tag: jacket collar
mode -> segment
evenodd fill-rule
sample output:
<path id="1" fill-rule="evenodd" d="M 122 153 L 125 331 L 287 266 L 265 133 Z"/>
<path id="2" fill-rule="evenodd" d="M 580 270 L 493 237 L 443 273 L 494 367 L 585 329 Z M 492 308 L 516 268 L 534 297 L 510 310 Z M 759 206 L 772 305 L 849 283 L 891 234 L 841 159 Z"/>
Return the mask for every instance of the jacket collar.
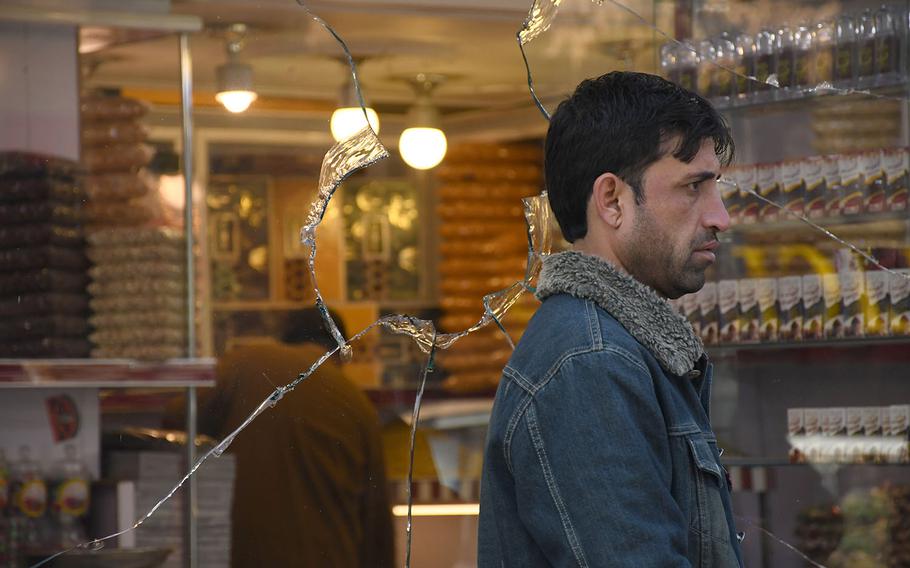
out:
<path id="1" fill-rule="evenodd" d="M 691 370 L 704 352 L 702 342 L 696 335 L 689 322 L 651 288 L 618 269 L 606 260 L 574 251 L 567 251 L 550 255 L 544 259 L 536 294 L 540 301 L 552 295 L 563 293 L 593 301 L 615 318 L 635 339 L 652 353 L 664 369 L 679 377 Z"/>

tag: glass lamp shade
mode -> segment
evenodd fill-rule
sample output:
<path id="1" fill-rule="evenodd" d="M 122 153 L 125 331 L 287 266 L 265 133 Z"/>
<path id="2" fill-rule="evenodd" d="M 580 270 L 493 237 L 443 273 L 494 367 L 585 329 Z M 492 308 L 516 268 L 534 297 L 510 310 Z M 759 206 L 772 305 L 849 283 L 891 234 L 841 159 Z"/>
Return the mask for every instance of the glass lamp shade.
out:
<path id="1" fill-rule="evenodd" d="M 330 127 L 332 135 L 336 142 L 340 142 L 348 138 L 365 127 L 367 123 L 363 111 L 358 105 L 354 107 L 344 107 L 336 109 L 333 113 L 330 120 Z M 366 113 L 372 130 L 378 135 L 380 126 L 378 115 L 374 109 L 366 106 Z"/>
<path id="2" fill-rule="evenodd" d="M 439 164 L 445 156 L 447 149 L 447 142 L 444 132 L 438 128 L 424 127 L 412 127 L 403 131 L 400 137 L 398 148 L 402 158 L 410 167 L 421 170 L 431 169 Z"/>
<path id="3" fill-rule="evenodd" d="M 240 90 L 223 91 L 216 94 L 215 98 L 219 102 L 231 113 L 240 113 L 245 111 L 258 97 L 257 93 L 252 91 Z"/>

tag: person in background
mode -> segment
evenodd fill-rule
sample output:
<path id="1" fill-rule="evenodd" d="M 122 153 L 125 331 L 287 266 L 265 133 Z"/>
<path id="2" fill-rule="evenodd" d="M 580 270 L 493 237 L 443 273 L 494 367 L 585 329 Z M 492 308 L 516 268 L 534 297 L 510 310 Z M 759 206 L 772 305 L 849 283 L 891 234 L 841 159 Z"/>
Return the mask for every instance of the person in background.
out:
<path id="1" fill-rule="evenodd" d="M 394 541 L 377 413 L 362 391 L 343 374 L 337 354 L 324 363 L 277 404 L 260 415 L 235 440 L 228 450 L 236 457 L 237 468 L 232 519 L 232 564 L 235 568 L 296 567 L 376 568 L 393 566 Z M 215 391 L 200 403 L 200 431 L 221 440 L 236 428 L 275 388 L 296 378 L 336 344 L 315 307 L 288 313 L 282 342 L 257 343 L 231 348 L 218 362 L 216 370 L 217 384 Z M 330 312 L 345 337 L 343 322 L 336 313 Z"/>
<path id="2" fill-rule="evenodd" d="M 566 566 L 593 567 L 729 568 L 742 566 L 739 539 L 733 521 L 728 483 L 708 416 L 712 368 L 692 327 L 666 300 L 699 290 L 714 259 L 719 235 L 731 223 L 716 184 L 722 168 L 732 160 L 733 142 L 725 122 L 705 99 L 657 76 L 630 72 L 614 72 L 582 82 L 552 116 L 545 144 L 545 177 L 550 205 L 571 250 L 550 255 L 544 261 L 536 292 L 542 301 L 503 372 L 488 429 L 481 488 L 478 563 L 481 568 Z"/>

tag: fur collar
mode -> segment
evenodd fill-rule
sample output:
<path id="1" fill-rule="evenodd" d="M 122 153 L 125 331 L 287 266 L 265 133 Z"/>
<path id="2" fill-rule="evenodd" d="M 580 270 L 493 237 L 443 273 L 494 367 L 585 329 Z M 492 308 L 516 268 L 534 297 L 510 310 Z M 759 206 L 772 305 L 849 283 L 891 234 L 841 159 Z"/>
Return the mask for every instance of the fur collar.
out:
<path id="1" fill-rule="evenodd" d="M 593 301 L 610 314 L 641 344 L 652 353 L 664 369 L 679 377 L 691 370 L 704 352 L 702 343 L 687 320 L 673 308 L 651 288 L 618 269 L 606 260 L 574 251 L 567 251 L 550 255 L 544 259 L 536 294 L 540 301 L 552 295 L 563 293 Z"/>

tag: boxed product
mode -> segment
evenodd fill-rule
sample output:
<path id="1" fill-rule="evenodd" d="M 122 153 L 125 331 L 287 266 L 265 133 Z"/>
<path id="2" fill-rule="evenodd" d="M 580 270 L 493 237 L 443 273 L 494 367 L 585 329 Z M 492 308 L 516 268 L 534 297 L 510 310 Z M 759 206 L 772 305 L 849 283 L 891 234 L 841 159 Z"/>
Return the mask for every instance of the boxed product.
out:
<path id="1" fill-rule="evenodd" d="M 822 416 L 821 409 L 815 408 L 805 408 L 803 412 L 803 422 L 806 436 L 818 435 L 822 433 Z"/>
<path id="2" fill-rule="evenodd" d="M 822 274 L 822 289 L 825 309 L 823 321 L 824 331 L 825 338 L 840 338 L 844 336 L 843 304 L 840 279 L 837 273 Z"/>
<path id="3" fill-rule="evenodd" d="M 910 423 L 910 405 L 892 405 L 888 408 L 890 416 L 890 436 L 900 438 L 905 440 L 908 439 L 908 423 Z"/>
<path id="4" fill-rule="evenodd" d="M 864 210 L 871 213 L 877 213 L 885 210 L 886 202 L 886 178 L 882 162 L 882 150 L 873 150 L 864 152 L 860 156 L 861 168 L 863 172 L 864 191 Z"/>
<path id="5" fill-rule="evenodd" d="M 890 211 L 905 211 L 908 207 L 908 192 L 910 192 L 910 151 L 906 148 L 894 148 L 883 151 L 882 161 L 886 179 L 886 209 Z"/>
<path id="6" fill-rule="evenodd" d="M 840 179 L 840 183 L 842 190 L 842 200 L 841 213 L 849 215 L 864 212 L 865 194 L 863 180 L 863 170 L 860 155 L 855 154 L 841 154 L 838 158 L 838 168 Z"/>
<path id="7" fill-rule="evenodd" d="M 681 297 L 680 300 L 683 314 L 692 326 L 695 334 L 700 336 L 700 325 L 701 319 L 697 295 L 695 292 Z"/>
<path id="8" fill-rule="evenodd" d="M 870 271 L 865 273 L 866 306 L 865 323 L 865 332 L 867 336 L 884 336 L 889 334 L 889 274 L 884 271 Z"/>
<path id="9" fill-rule="evenodd" d="M 803 214 L 805 206 L 805 185 L 803 177 L 801 160 L 790 160 L 784 162 L 781 166 L 781 198 L 780 203 L 787 210 L 799 214 Z"/>
<path id="10" fill-rule="evenodd" d="M 740 220 L 744 223 L 753 223 L 758 220 L 760 207 L 761 202 L 753 195 L 758 192 L 758 171 L 756 166 L 750 165 L 738 169 L 737 179 L 740 189 L 740 200 L 741 204 L 740 213 Z"/>
<path id="11" fill-rule="evenodd" d="M 825 214 L 828 216 L 836 216 L 841 214 L 842 210 L 844 193 L 840 175 L 839 156 L 835 155 L 832 155 L 823 157 L 823 172 L 826 187 L 824 196 L 825 202 Z"/>
<path id="12" fill-rule="evenodd" d="M 822 291 L 822 284 L 821 275 L 817 274 L 811 274 L 802 276 L 803 311 L 803 338 L 807 340 L 817 340 L 823 338 L 823 326 L 825 306 Z"/>
<path id="13" fill-rule="evenodd" d="M 882 407 L 861 407 L 861 417 L 864 436 L 882 436 Z"/>
<path id="14" fill-rule="evenodd" d="M 779 323 L 779 314 L 778 291 L 777 280 L 773 278 L 761 278 L 756 280 L 756 294 L 758 306 L 760 314 L 760 328 L 759 335 L 761 341 L 768 342 L 777 341 L 778 337 Z"/>
<path id="15" fill-rule="evenodd" d="M 862 414 L 863 408 L 859 407 L 848 407 L 846 410 L 846 436 L 864 436 L 864 430 L 862 420 Z"/>
<path id="16" fill-rule="evenodd" d="M 739 308 L 737 280 L 721 280 L 718 284 L 719 328 L 719 341 L 728 343 L 737 341 L 739 334 Z"/>
<path id="17" fill-rule="evenodd" d="M 826 213 L 826 204 L 827 186 L 824 171 L 825 160 L 821 157 L 811 157 L 803 161 L 802 166 L 802 175 L 804 183 L 804 210 L 806 215 L 811 218 L 816 218 L 823 217 Z"/>
<path id="18" fill-rule="evenodd" d="M 889 274 L 889 300 L 890 307 L 889 311 L 890 331 L 892 335 L 910 335 L 910 269 L 894 270 L 895 274 Z"/>
<path id="19" fill-rule="evenodd" d="M 787 409 L 788 429 L 788 434 L 792 436 L 799 436 L 805 434 L 804 415 L 804 409 L 800 408 L 792 408 Z"/>
<path id="20" fill-rule="evenodd" d="M 757 299 L 756 286 L 756 279 L 740 279 L 738 282 L 738 292 L 740 305 L 739 322 L 739 337 L 741 342 L 756 342 L 760 340 L 759 332 L 761 315 Z"/>
<path id="21" fill-rule="evenodd" d="M 781 166 L 777 163 L 765 164 L 757 166 L 757 181 L 759 194 L 767 200 L 774 203 L 779 203 L 781 196 Z M 778 207 L 762 200 L 759 205 L 759 219 L 763 221 L 772 221 L 777 220 L 780 216 Z"/>
<path id="22" fill-rule="evenodd" d="M 720 189 L 723 201 L 729 216 L 733 223 L 740 221 L 742 206 L 742 200 L 740 196 L 739 183 L 739 169 L 731 169 L 725 173 L 724 178 L 720 183 Z"/>
<path id="23" fill-rule="evenodd" d="M 803 317 L 802 294 L 802 276 L 789 276 L 778 279 L 779 325 L 779 338 L 783 341 L 797 341 L 802 339 Z"/>
<path id="24" fill-rule="evenodd" d="M 719 321 L 718 296 L 717 283 L 713 282 L 707 282 L 697 294 L 700 317 L 700 333 L 703 343 L 708 344 L 712 344 L 717 343 L 718 339 L 719 331 L 718 327 Z"/>
<path id="25" fill-rule="evenodd" d="M 846 435 L 846 409 L 842 407 L 830 408 L 821 409 L 822 434 L 828 436 L 842 436 Z"/>
<path id="26" fill-rule="evenodd" d="M 844 337 L 863 337 L 865 330 L 865 311 L 863 305 L 865 277 L 862 271 L 846 271 L 839 273 L 843 306 Z"/>

